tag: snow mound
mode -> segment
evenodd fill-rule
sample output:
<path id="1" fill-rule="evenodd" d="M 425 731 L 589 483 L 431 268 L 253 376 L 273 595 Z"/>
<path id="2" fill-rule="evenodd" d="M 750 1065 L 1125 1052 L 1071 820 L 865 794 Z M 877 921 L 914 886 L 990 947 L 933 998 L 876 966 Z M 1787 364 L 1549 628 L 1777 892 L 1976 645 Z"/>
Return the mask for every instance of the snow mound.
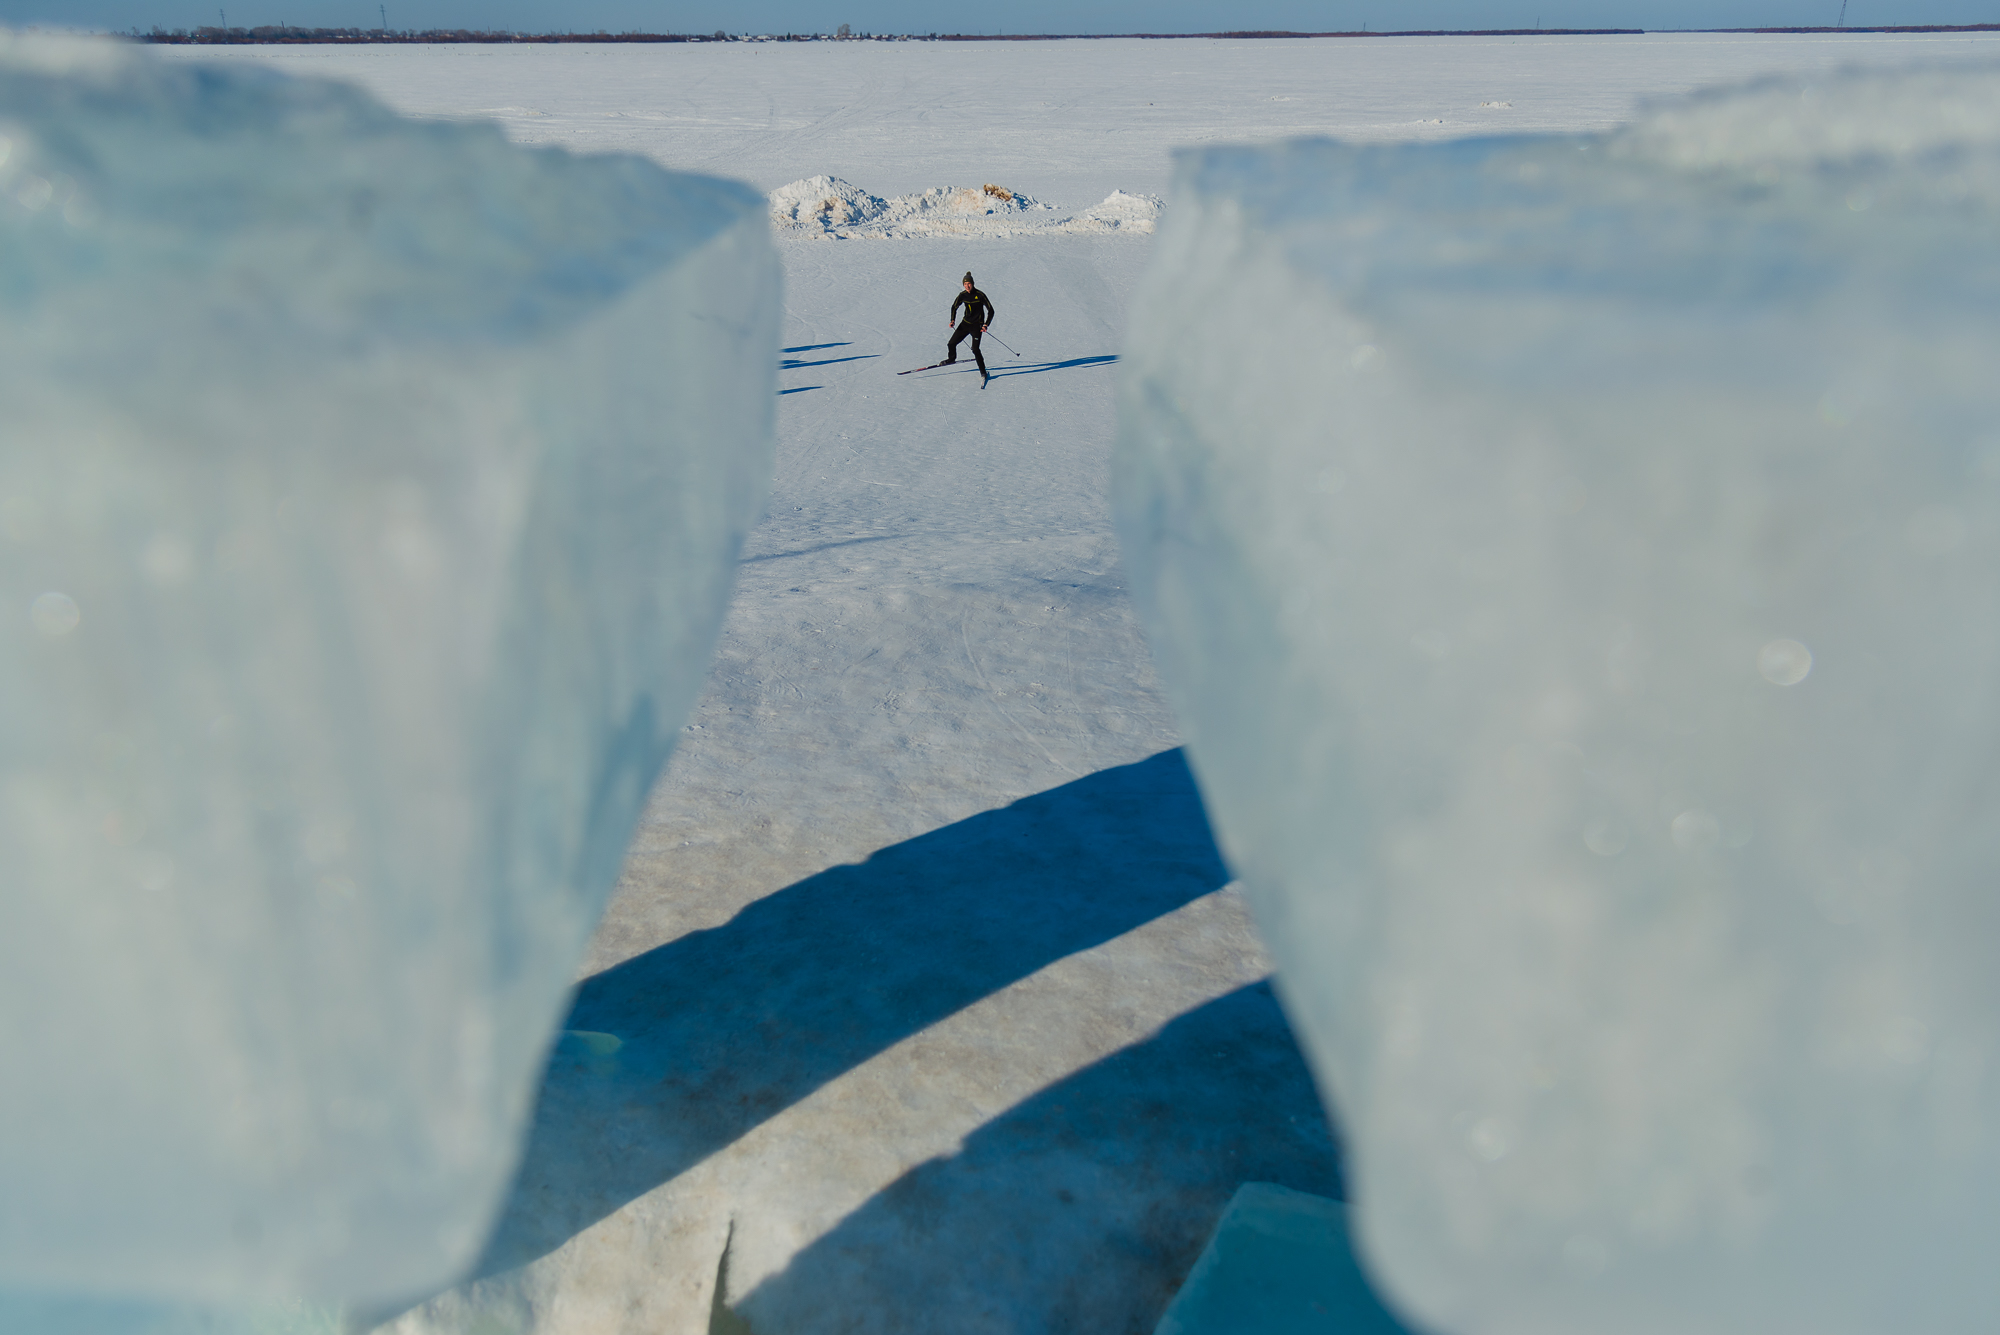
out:
<path id="1" fill-rule="evenodd" d="M 1838 74 L 1696 97 L 1612 133 L 1379 146 L 1316 141 L 1187 153 L 1126 351 L 1113 493 L 1123 554 L 1220 838 L 1277 956 L 1286 1000 L 1340 1113 L 1366 1255 L 1416 1323 L 1455 1332 L 1691 1329 L 1727 1335 L 1881 1325 L 1941 1335 L 1991 1330 L 2000 1281 L 1983 1250 L 2000 1229 L 2000 990 L 1993 979 L 1994 757 L 2000 753 L 2000 377 L 2000 72 Z"/>
<path id="2" fill-rule="evenodd" d="M 768 195 L 772 222 L 783 228 L 812 229 L 829 232 L 876 222 L 891 208 L 890 203 L 838 178 L 820 174 L 782 187 Z"/>
<path id="3" fill-rule="evenodd" d="M 884 199 L 838 178 L 820 175 L 783 186 L 767 196 L 773 223 L 782 231 L 831 238 L 996 237 L 1083 232 L 1150 233 L 1164 204 L 1159 198 L 1115 191 L 1097 206 L 1079 215 L 1065 214 L 1046 203 L 998 184 L 938 187 L 914 194 Z"/>
<path id="4" fill-rule="evenodd" d="M 1159 196 L 1130 194 L 1120 190 L 1115 190 L 1103 202 L 1082 214 L 1068 230 L 1126 231 L 1138 234 L 1151 234 L 1164 207 L 1164 201 Z"/>
<path id="5" fill-rule="evenodd" d="M 81 1291 L 227 1305 L 306 1296 L 376 1306 L 436 1289 L 471 1264 L 512 1174 L 544 1055 L 648 788 L 705 676 L 742 541 L 769 478 L 780 276 L 758 194 L 735 183 L 670 173 L 643 159 L 516 148 L 491 126 L 407 121 L 356 88 L 236 64 L 186 65 L 109 43 L 0 35 L 0 636 L 0 1291 Z"/>
<path id="6" fill-rule="evenodd" d="M 1029 215 L 1051 212 L 1048 206 L 998 185 L 988 184 L 978 187 L 940 187 L 892 201 L 888 224 L 902 235 L 983 236 L 1006 233 L 1032 221 Z"/>

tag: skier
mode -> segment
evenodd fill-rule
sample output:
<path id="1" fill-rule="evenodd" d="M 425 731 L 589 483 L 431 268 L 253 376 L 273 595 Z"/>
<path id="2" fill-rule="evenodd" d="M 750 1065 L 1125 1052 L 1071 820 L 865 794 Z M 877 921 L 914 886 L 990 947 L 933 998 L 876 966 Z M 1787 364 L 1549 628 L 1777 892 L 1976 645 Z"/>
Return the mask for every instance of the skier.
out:
<path id="1" fill-rule="evenodd" d="M 956 363 L 958 343 L 970 336 L 973 355 L 982 376 L 982 389 L 990 378 L 981 349 L 981 337 L 997 313 L 988 297 L 975 286 L 973 276 L 968 270 L 962 280 L 963 291 L 955 299 L 948 314 L 948 325 L 956 322 L 957 326 L 947 345 L 948 356 L 941 366 Z M 964 308 L 963 320 L 957 318 L 961 304 Z"/>

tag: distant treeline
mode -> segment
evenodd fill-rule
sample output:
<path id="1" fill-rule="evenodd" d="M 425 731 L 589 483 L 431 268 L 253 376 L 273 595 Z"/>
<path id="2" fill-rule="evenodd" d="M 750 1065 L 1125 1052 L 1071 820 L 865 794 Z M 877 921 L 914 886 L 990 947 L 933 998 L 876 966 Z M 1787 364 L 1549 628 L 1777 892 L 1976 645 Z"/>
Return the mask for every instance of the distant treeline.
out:
<path id="1" fill-rule="evenodd" d="M 163 44 L 310 44 L 569 43 L 657 43 L 733 41 L 720 32 L 711 35 L 638 33 L 525 33 L 456 29 L 402 30 L 346 28 L 306 28 L 286 26 L 261 26 L 249 28 L 208 26 L 189 29 L 161 29 L 127 34 L 143 42 Z"/>
<path id="2" fill-rule="evenodd" d="M 754 35 L 646 33 L 642 32 L 532 33 L 454 29 L 406 30 L 261 26 L 249 28 L 203 27 L 128 33 L 141 42 L 168 44 L 296 44 L 587 43 L 591 44 L 744 41 L 1041 41 L 1129 39 L 1292 39 L 1321 38 L 1641 35 L 1647 30 L 1618 28 L 1562 29 L 1336 31 L 1332 32 L 1238 31 L 1200 33 L 1056 34 L 920 34 L 880 35 L 766 34 Z M 1893 33 L 1959 33 L 2000 31 L 2000 23 L 1960 25 L 1883 25 L 1863 27 L 1775 27 L 1676 31 L 1770 34 Z"/>
<path id="3" fill-rule="evenodd" d="M 1899 33 L 1955 33 L 2000 31 L 2000 22 L 1964 25 L 1881 25 L 1861 27 L 1771 27 L 1713 30 L 1706 31 L 1772 34 Z"/>

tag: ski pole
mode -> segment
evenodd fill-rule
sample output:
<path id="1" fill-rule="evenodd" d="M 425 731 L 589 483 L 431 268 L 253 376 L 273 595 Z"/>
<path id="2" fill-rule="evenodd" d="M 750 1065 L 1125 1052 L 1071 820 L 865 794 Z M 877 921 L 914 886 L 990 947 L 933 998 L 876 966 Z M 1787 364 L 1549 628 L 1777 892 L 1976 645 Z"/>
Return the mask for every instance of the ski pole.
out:
<path id="1" fill-rule="evenodd" d="M 999 343 L 1002 347 L 1007 349 L 1010 353 L 1018 358 L 1020 354 L 1012 349 L 1002 341 L 988 333 L 987 337 L 993 337 L 995 342 Z"/>

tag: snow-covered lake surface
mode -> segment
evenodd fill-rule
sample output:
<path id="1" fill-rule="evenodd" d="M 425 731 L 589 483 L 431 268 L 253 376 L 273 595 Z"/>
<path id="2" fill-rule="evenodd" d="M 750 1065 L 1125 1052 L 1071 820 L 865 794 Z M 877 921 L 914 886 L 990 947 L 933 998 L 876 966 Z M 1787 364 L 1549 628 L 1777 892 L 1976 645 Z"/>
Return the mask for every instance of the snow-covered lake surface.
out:
<path id="1" fill-rule="evenodd" d="M 575 1028 L 558 1050 L 521 1185 L 481 1282 L 403 1319 L 402 1330 L 707 1331 L 717 1284 L 756 1331 L 1149 1331 L 1239 1181 L 1338 1191 L 1333 1148 L 1264 977 L 1269 969 L 1209 844 L 1125 591 L 1104 502 L 1114 366 L 1149 242 L 1143 229 L 987 236 L 832 237 L 817 229 L 780 232 L 788 298 L 776 487 L 749 548 L 712 679 L 633 844 L 624 881 L 586 965 Z M 1777 71 L 2000 58 L 1994 38 L 1661 36 L 1614 38 L 167 50 L 167 58 L 250 60 L 359 82 L 416 116 L 495 119 L 519 141 L 644 154 L 674 168 L 739 176 L 766 191 L 827 175 L 881 200 L 989 183 L 1076 216 L 1113 194 L 1164 195 L 1173 146 L 1314 134 L 1389 139 L 1606 128 L 1647 99 Z M 965 368 L 896 377 L 942 356 L 948 305 L 968 269 L 997 305 L 989 388 Z"/>

